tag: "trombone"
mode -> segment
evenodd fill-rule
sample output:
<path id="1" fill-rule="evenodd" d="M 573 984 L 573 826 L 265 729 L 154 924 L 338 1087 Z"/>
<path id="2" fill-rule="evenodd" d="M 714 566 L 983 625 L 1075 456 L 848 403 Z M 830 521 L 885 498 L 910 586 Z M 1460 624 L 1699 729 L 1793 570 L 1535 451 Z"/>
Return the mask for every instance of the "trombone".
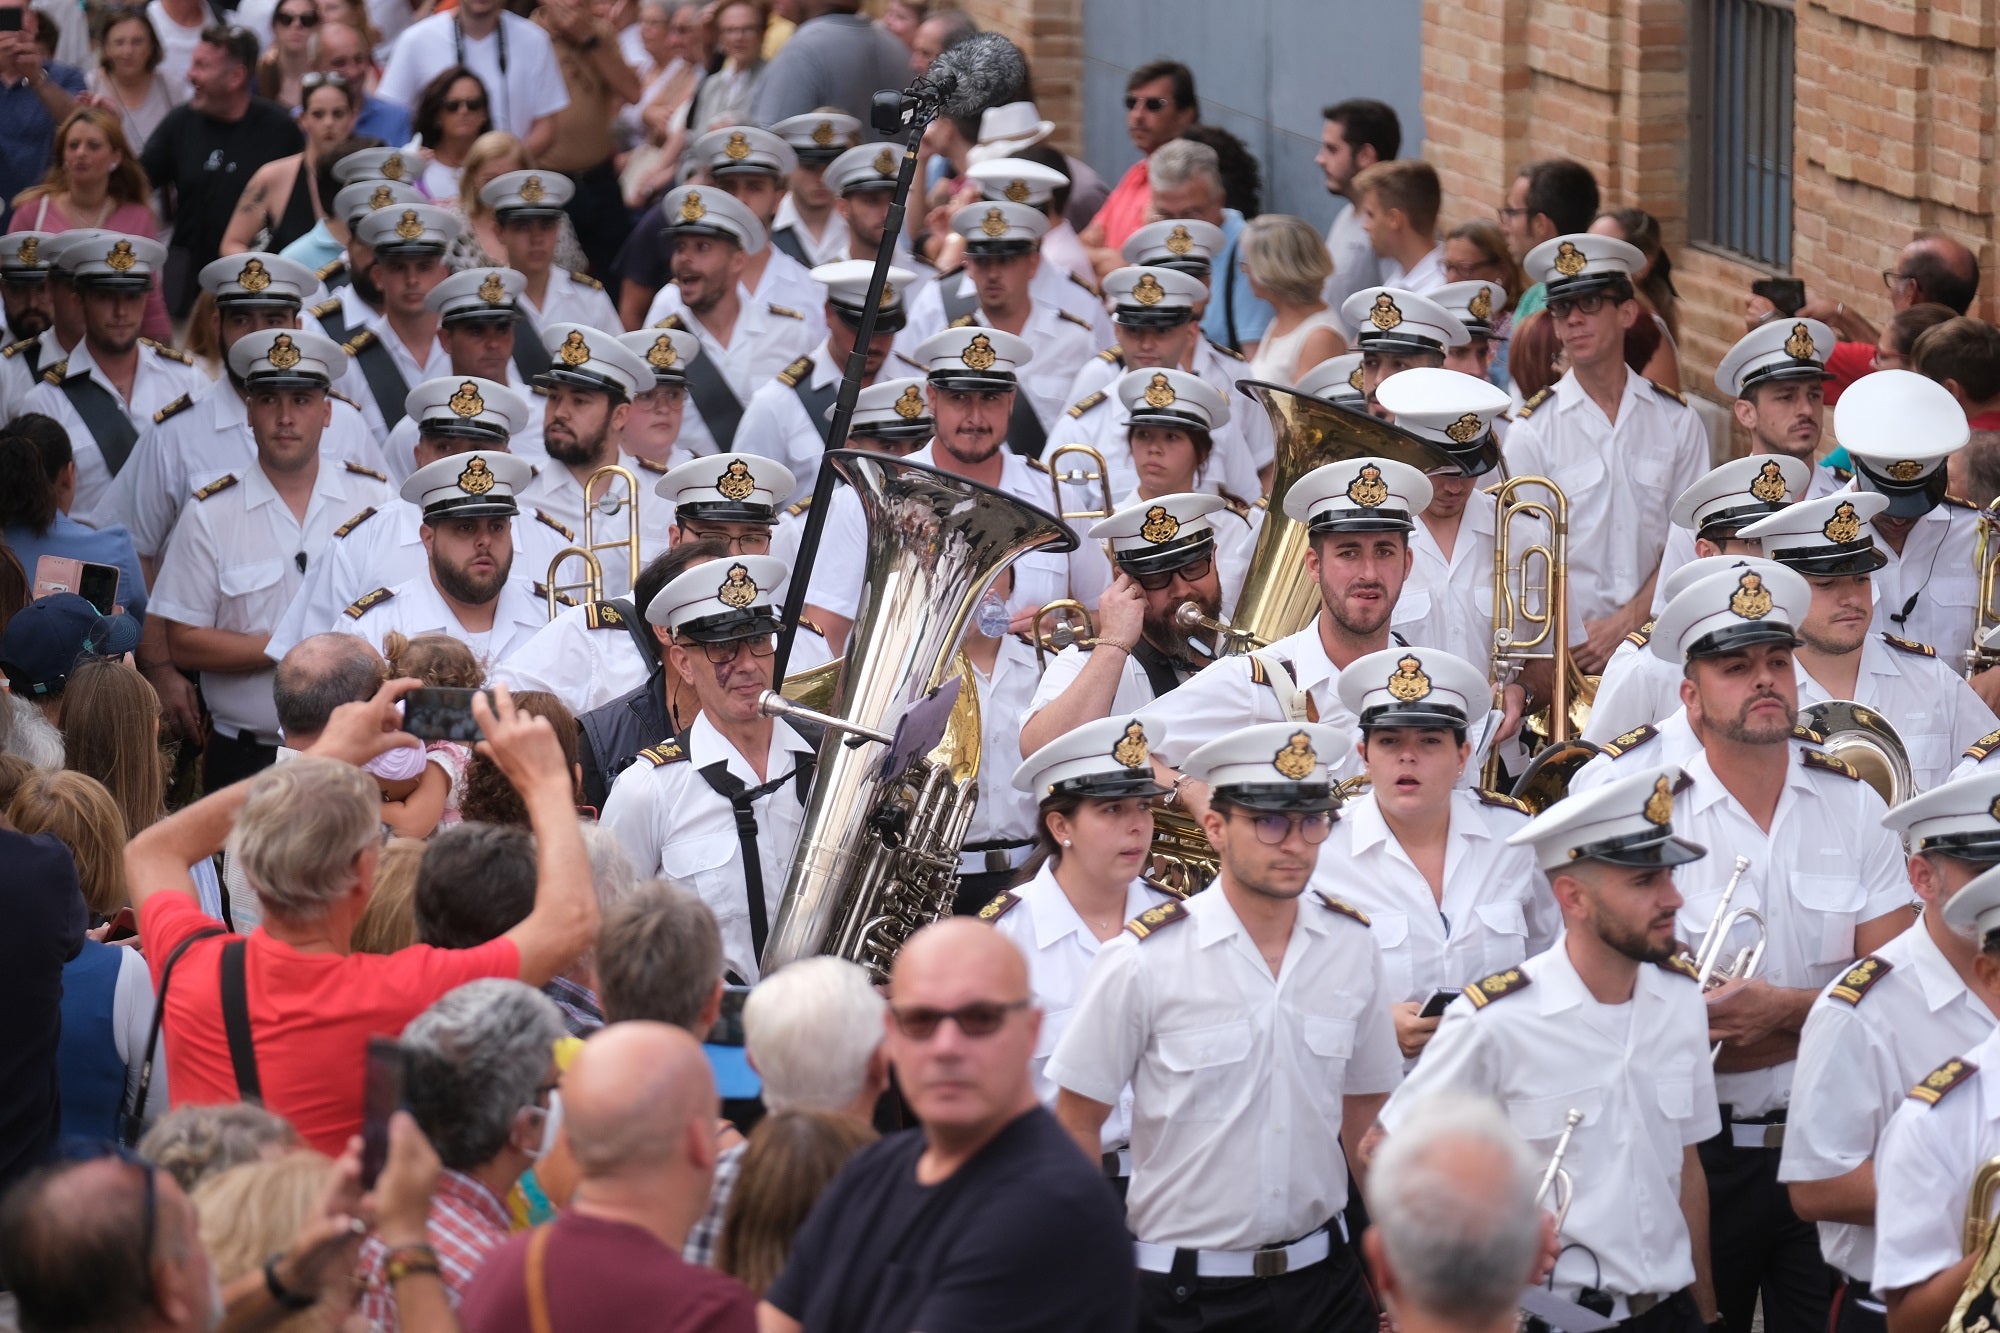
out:
<path id="1" fill-rule="evenodd" d="M 1694 961 L 1699 987 L 1705 993 L 1735 981 L 1747 980 L 1754 976 L 1764 954 L 1768 940 L 1768 926 L 1760 912 L 1748 907 L 1731 910 L 1731 904 L 1740 882 L 1751 862 L 1747 856 L 1738 855 Z M 1740 922 L 1754 923 L 1757 936 L 1751 945 L 1741 949 L 1725 964 L 1724 957 L 1728 937 Z M 1711 1060 L 1718 1058 L 1723 1043 L 1719 1042 L 1712 1048 Z"/>
<path id="2" fill-rule="evenodd" d="M 1074 598 L 1062 598 L 1050 602 L 1038 609 L 1030 631 L 1036 655 L 1038 673 L 1047 671 L 1047 655 L 1060 652 L 1070 646 L 1093 647 L 1096 642 L 1095 626 L 1089 610 L 1084 604 Z M 1045 632 L 1041 624 L 1052 616 L 1056 622 Z"/>
<path id="3" fill-rule="evenodd" d="M 1175 611 L 1173 621 L 1176 627 L 1184 631 L 1207 630 L 1217 636 L 1217 647 L 1220 652 L 1230 655 L 1248 653 L 1268 646 L 1268 642 L 1250 630 L 1236 627 L 1224 619 L 1208 616 L 1193 601 L 1184 601 Z"/>
<path id="4" fill-rule="evenodd" d="M 1577 669 L 1568 644 L 1568 501 L 1561 489 L 1550 478 L 1527 474 L 1504 481 L 1491 491 L 1496 503 L 1493 599 L 1493 649 L 1489 677 L 1495 682 L 1495 707 L 1501 706 L 1501 693 L 1530 662 L 1551 662 L 1553 682 L 1548 704 L 1523 721 L 1523 731 L 1538 734 L 1544 747 L 1566 744 L 1581 728 L 1597 683 Z M 1497 746 L 1488 758 L 1482 781 L 1490 788 L 1500 786 Z M 1543 528 L 1543 539 L 1519 543 L 1513 528 L 1518 521 Z"/>
<path id="5" fill-rule="evenodd" d="M 1050 453 L 1044 465 L 1050 473 L 1055 512 L 1066 521 L 1086 519 L 1094 520 L 1108 518 L 1115 510 L 1108 467 L 1103 455 L 1093 447 L 1080 443 L 1071 443 L 1059 447 Z M 1093 481 L 1098 487 L 1102 508 L 1072 510 L 1067 508 L 1063 489 L 1065 485 L 1076 485 L 1088 488 Z M 1060 461 L 1067 455 L 1078 455 L 1094 466 L 1064 470 Z"/>
<path id="6" fill-rule="evenodd" d="M 642 565 L 639 514 L 640 483 L 632 471 L 618 464 L 609 464 L 594 470 L 586 482 L 582 541 L 558 552 L 549 565 L 545 578 L 548 613 L 552 620 L 560 611 L 564 594 L 577 591 L 585 602 L 601 600 L 604 594 L 604 558 L 600 553 L 622 549 L 626 552 L 627 588 L 637 583 Z M 598 540 L 597 532 L 598 515 L 608 518 L 627 512 L 626 536 L 615 539 Z M 565 562 L 580 558 L 584 567 L 584 579 L 563 583 L 557 578 Z M 600 481 L 622 480 L 625 484 L 623 496 L 608 488 L 594 501 L 590 498 Z"/>
<path id="7" fill-rule="evenodd" d="M 1965 674 L 1969 676 L 2000 664 L 2000 497 L 1996 499 L 1980 512 L 1975 560 L 1978 593 L 1973 641 L 1964 665 Z"/>

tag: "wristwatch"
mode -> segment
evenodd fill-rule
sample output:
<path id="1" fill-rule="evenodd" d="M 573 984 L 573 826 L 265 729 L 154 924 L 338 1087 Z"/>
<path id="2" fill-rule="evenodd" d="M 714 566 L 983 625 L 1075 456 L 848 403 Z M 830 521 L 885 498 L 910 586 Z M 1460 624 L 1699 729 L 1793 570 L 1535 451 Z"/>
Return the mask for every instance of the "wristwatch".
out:
<path id="1" fill-rule="evenodd" d="M 276 1266 L 284 1257 L 283 1252 L 270 1256 L 263 1266 L 263 1273 L 268 1294 L 280 1308 L 290 1311 L 301 1311 L 312 1308 L 319 1301 L 316 1294 L 294 1291 L 286 1287 L 277 1275 Z"/>

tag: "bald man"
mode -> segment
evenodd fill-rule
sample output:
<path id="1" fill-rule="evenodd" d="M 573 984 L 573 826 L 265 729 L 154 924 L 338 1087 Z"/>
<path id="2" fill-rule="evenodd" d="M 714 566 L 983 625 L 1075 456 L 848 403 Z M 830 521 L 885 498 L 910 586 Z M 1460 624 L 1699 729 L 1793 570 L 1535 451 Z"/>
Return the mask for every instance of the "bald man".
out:
<path id="1" fill-rule="evenodd" d="M 1980 272 L 1976 257 L 1964 244 L 1940 230 L 1922 229 L 1900 250 L 1895 267 L 1886 274 L 1893 312 L 1900 312 L 1921 304 L 1940 304 L 1963 316 L 1977 294 Z M 1839 390 L 1873 368 L 1874 349 L 1880 338 L 1876 326 L 1841 302 L 1815 296 L 1796 313 L 1804 317 L 1818 319 L 1832 326 L 1840 339 L 1826 364 L 1832 379 L 1826 397 L 1831 408 Z"/>
<path id="2" fill-rule="evenodd" d="M 1135 1315 L 1130 1239 L 1111 1188 L 1036 1098 L 1028 1070 L 1043 1018 L 1031 1002 L 1026 961 L 1011 941 L 972 917 L 946 919 L 916 934 L 896 957 L 884 1041 L 904 1095 L 921 1124 L 862 1151 L 824 1194 L 796 1238 L 790 1262 L 758 1310 L 760 1333 L 887 1333 L 981 1327 L 1050 1331 L 1131 1328 Z"/>
<path id="3" fill-rule="evenodd" d="M 562 1079 L 563 1134 L 580 1176 L 570 1205 L 552 1224 L 515 1238 L 494 1252 L 467 1292 L 460 1314 L 466 1333 L 529 1333 L 532 1328 L 645 1328 L 670 1333 L 748 1333 L 756 1327 L 755 1300 L 741 1284 L 681 1259 L 688 1231 L 707 1205 L 716 1156 L 714 1124 L 720 1110 L 717 1090 L 701 1047 L 687 1031 L 659 1022 L 614 1022 L 589 1038 Z M 543 1290 L 541 1317 L 531 1310 L 530 1285 Z"/>

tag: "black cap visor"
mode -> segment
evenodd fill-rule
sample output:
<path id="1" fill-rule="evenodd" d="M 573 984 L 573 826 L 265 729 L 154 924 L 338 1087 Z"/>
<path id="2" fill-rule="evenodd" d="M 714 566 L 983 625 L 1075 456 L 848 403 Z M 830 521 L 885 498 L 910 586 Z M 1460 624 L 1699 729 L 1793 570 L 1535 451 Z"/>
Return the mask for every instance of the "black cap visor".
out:
<path id="1" fill-rule="evenodd" d="M 1119 569 L 1136 576 L 1168 573 L 1213 555 L 1215 548 L 1213 529 L 1208 529 L 1181 540 L 1143 548 L 1117 552 L 1114 559 Z"/>
<path id="2" fill-rule="evenodd" d="M 1114 325 L 1135 328 L 1174 328 L 1194 321 L 1193 306 L 1163 305 L 1150 307 L 1120 303 L 1113 308 L 1112 319 Z"/>
<path id="3" fill-rule="evenodd" d="M 1708 854 L 1705 847 L 1674 835 L 1669 824 L 1650 832 L 1605 840 L 1572 849 L 1568 858 L 1578 861 L 1590 860 L 1634 868 L 1670 868 L 1701 859 Z"/>
<path id="4" fill-rule="evenodd" d="M 1934 853 L 1968 861 L 1988 864 L 2000 863 L 2000 828 L 1993 831 L 1955 833 L 1920 839 L 1917 846 L 1918 853 Z"/>
<path id="5" fill-rule="evenodd" d="M 95 273 L 72 275 L 72 282 L 81 292 L 94 290 L 126 292 L 150 290 L 154 275 L 148 273 Z"/>
<path id="6" fill-rule="evenodd" d="M 454 415 L 447 418 L 423 419 L 418 426 L 419 437 L 436 437 L 467 440 L 489 445 L 495 443 L 503 445 L 511 438 L 508 432 L 497 423 L 490 424 Z"/>
<path id="7" fill-rule="evenodd" d="M 1819 362 L 1808 359 L 1776 362 L 1756 368 L 1742 377 L 1738 397 L 1742 396 L 1755 386 L 1766 383 L 1804 379 L 1822 381 L 1830 380 L 1835 377 Z"/>
<path id="8" fill-rule="evenodd" d="M 254 372 L 243 381 L 243 393 L 248 394 L 260 391 L 304 389 L 326 391 L 330 389 L 330 380 L 321 376 L 300 371 L 273 371 Z"/>
<path id="9" fill-rule="evenodd" d="M 698 643 L 727 643 L 779 633 L 780 623 L 774 610 L 768 606 L 755 606 L 748 608 L 700 617 L 677 625 L 671 633 Z"/>
<path id="10" fill-rule="evenodd" d="M 424 525 L 433 526 L 458 519 L 512 516 L 519 514 L 519 507 L 513 496 L 494 496 L 489 494 L 476 497 L 470 496 L 449 498 L 426 505 L 423 510 L 422 519 Z"/>
<path id="11" fill-rule="evenodd" d="M 1251 783 L 1216 786 L 1211 790 L 1211 799 L 1225 801 L 1258 813 L 1310 813 L 1337 809 L 1339 803 L 1333 796 L 1330 784 L 1322 782 L 1305 783 Z"/>
<path id="12" fill-rule="evenodd" d="M 1832 545 L 1767 551 L 1768 557 L 1806 577 L 1830 577 L 1872 573 L 1888 564 L 1888 556 L 1876 547 L 1871 539 Z"/>
<path id="13" fill-rule="evenodd" d="M 1497 468 L 1501 459 L 1501 448 L 1495 436 L 1491 432 L 1469 445 L 1433 441 L 1457 463 L 1460 474 L 1469 477 L 1483 476 Z"/>
<path id="14" fill-rule="evenodd" d="M 875 334 L 899 332 L 907 325 L 907 314 L 901 302 L 897 300 L 879 309 L 874 330 Z M 864 311 L 835 300 L 830 300 L 829 304 L 844 325 L 851 329 L 858 330 L 864 315 Z"/>
<path id="15" fill-rule="evenodd" d="M 929 383 L 944 389 L 958 391 L 1013 391 L 1018 389 L 1018 383 L 1011 372 L 996 372 L 980 373 L 966 369 L 931 371 L 927 377 Z"/>
<path id="16" fill-rule="evenodd" d="M 577 367 L 558 365 L 535 377 L 537 387 L 551 388 L 558 384 L 586 390 L 611 394 L 616 401 L 624 401 L 627 396 L 625 385 Z"/>
<path id="17" fill-rule="evenodd" d="M 1149 769 L 1134 770 L 1122 768 L 1098 774 L 1088 774 L 1054 784 L 1049 793 L 1051 797 L 1081 796 L 1086 798 L 1121 799 L 1132 797 L 1152 797 L 1164 795 L 1170 790 L 1155 781 Z"/>
<path id="18" fill-rule="evenodd" d="M 716 499 L 680 502 L 675 509 L 676 519 L 716 522 L 751 523 L 770 525 L 776 522 L 776 509 L 772 506 Z"/>
<path id="19" fill-rule="evenodd" d="M 1387 531 L 1411 532 L 1414 525 L 1409 513 L 1403 509 L 1380 508 L 1352 508 L 1327 511 L 1312 517 L 1308 526 L 1312 533 Z"/>
<path id="20" fill-rule="evenodd" d="M 1686 648 L 1684 656 L 1691 659 L 1725 656 L 1765 644 L 1796 645 L 1799 641 L 1792 626 L 1780 620 L 1734 623 L 1700 638 Z"/>
<path id="21" fill-rule="evenodd" d="M 1458 710 L 1424 701 L 1410 703 L 1394 703 L 1376 706 L 1363 712 L 1358 721 L 1365 734 L 1380 729 L 1449 730 L 1462 733 L 1467 729 L 1468 721 Z"/>
<path id="22" fill-rule="evenodd" d="M 1942 502 L 1948 487 L 1947 467 L 1940 465 L 1927 475 L 1912 482 L 1900 483 L 1886 478 L 1861 459 L 1850 454 L 1850 460 L 1854 465 L 1856 479 L 1863 488 L 1889 497 L 1890 503 L 1885 515 L 1895 518 L 1919 518 Z"/>
<path id="23" fill-rule="evenodd" d="M 1559 299 L 1571 299 L 1597 292 L 1608 292 L 1620 301 L 1634 299 L 1634 291 L 1628 275 L 1617 270 L 1582 274 L 1572 277 L 1559 277 L 1546 284 L 1545 301 L 1552 302 Z"/>
<path id="24" fill-rule="evenodd" d="M 1384 332 L 1365 328 L 1357 335 L 1356 344 L 1357 350 L 1383 352 L 1395 354 L 1432 354 L 1442 356 L 1446 349 L 1442 340 L 1421 335 L 1413 331 L 1407 332 L 1400 326 L 1395 330 Z"/>

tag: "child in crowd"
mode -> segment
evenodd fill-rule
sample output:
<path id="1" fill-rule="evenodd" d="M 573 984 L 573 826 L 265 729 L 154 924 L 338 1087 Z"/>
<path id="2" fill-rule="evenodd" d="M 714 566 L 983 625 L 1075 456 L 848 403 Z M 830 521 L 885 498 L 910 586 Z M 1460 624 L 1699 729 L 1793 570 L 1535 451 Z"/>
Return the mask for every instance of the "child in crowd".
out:
<path id="1" fill-rule="evenodd" d="M 388 751 L 366 764 L 382 794 L 382 819 L 397 835 L 420 839 L 460 821 L 466 771 L 473 755 L 468 745 L 450 741 L 431 741 L 420 751 L 406 746 Z M 383 645 L 393 678 L 415 677 L 431 688 L 477 688 L 484 684 L 485 671 L 465 643 L 444 634 L 422 634 L 410 639 L 392 631 Z"/>

